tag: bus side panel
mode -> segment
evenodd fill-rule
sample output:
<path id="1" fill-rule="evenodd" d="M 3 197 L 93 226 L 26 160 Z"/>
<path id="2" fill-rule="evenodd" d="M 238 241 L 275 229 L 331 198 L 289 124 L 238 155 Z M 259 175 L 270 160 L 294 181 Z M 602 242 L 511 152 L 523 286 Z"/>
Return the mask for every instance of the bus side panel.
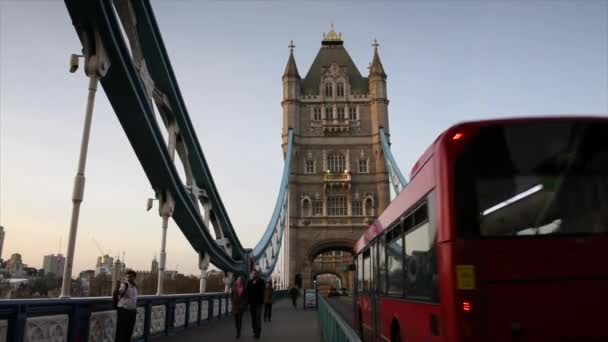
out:
<path id="1" fill-rule="evenodd" d="M 451 214 L 453 210 L 452 203 L 452 191 L 450 186 L 452 179 L 452 175 L 448 166 L 451 165 L 452 160 L 449 156 L 459 146 L 454 146 L 453 142 L 442 137 L 436 145 L 436 149 L 435 154 L 437 166 L 435 169 L 437 202 L 437 229 L 438 233 L 437 252 L 439 287 L 439 298 L 441 305 L 442 320 L 440 322 L 441 335 L 445 336 L 445 341 L 458 341 L 462 332 L 461 328 L 458 322 L 459 318 L 457 310 L 458 308 L 458 301 L 456 287 L 456 265 L 453 263 L 456 258 L 454 244 L 455 235 L 454 232 L 454 223 Z"/>
<path id="2" fill-rule="evenodd" d="M 430 304 L 419 302 L 414 302 L 395 298 L 385 297 L 380 300 L 381 312 L 381 333 L 383 341 L 391 341 L 392 336 L 395 325 L 399 329 L 402 341 L 413 342 L 436 342 L 443 341 L 443 336 L 437 334 L 432 331 L 432 319 L 436 322 L 441 322 L 440 306 L 434 304 Z"/>
<path id="3" fill-rule="evenodd" d="M 445 341 L 459 341 L 459 338 L 462 334 L 462 328 L 459 322 L 462 318 L 457 310 L 459 308 L 458 303 L 459 300 L 456 288 L 456 274 L 454 262 L 455 258 L 455 247 L 453 242 L 437 243 L 438 255 L 438 264 L 439 290 L 439 297 L 441 305 L 441 315 L 442 319 L 440 323 L 441 334 L 446 336 Z"/>
<path id="4" fill-rule="evenodd" d="M 368 293 L 359 293 L 357 300 L 359 309 L 361 313 L 360 320 L 360 329 L 359 333 L 362 335 L 361 338 L 364 341 L 371 341 L 371 339 L 373 328 L 372 306 L 371 297 Z"/>

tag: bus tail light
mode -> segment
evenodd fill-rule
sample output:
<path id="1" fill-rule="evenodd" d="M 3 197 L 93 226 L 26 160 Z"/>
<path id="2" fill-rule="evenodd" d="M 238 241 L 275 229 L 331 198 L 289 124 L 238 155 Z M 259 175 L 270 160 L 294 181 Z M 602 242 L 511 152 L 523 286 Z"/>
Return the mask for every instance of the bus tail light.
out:
<path id="1" fill-rule="evenodd" d="M 455 133 L 453 137 L 451 138 L 454 140 L 458 140 L 462 138 L 463 136 L 463 134 L 461 133 Z"/>
<path id="2" fill-rule="evenodd" d="M 470 312 L 471 310 L 471 305 L 469 301 L 463 301 L 462 304 L 462 310 L 465 312 Z"/>

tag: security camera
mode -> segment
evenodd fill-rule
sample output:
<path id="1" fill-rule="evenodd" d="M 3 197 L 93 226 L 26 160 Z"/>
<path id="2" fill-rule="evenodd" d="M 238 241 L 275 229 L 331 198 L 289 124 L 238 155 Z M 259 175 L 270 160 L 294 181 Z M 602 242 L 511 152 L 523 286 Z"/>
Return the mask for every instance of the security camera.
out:
<path id="1" fill-rule="evenodd" d="M 70 73 L 72 73 L 76 72 L 79 66 L 79 58 L 80 56 L 76 54 L 71 54 L 70 61 L 70 70 L 69 68 Z"/>

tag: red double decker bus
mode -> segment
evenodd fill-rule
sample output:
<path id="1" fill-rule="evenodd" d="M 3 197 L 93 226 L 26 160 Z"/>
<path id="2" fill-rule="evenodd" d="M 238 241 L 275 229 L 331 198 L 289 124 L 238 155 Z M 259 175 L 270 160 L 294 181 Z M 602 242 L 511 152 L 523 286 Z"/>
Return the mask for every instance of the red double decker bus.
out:
<path id="1" fill-rule="evenodd" d="M 606 321 L 608 306 L 608 119 L 599 117 L 570 117 L 566 118 L 530 118 L 472 122 L 457 125 L 442 133 L 412 168 L 411 180 L 354 246 L 357 280 L 355 306 L 356 324 L 364 341 L 608 341 Z"/>

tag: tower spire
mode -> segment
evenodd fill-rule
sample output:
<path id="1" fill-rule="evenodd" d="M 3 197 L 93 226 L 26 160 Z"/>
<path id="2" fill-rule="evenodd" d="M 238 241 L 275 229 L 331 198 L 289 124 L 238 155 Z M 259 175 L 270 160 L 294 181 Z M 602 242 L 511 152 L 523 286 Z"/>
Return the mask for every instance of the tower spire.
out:
<path id="1" fill-rule="evenodd" d="M 295 47 L 294 43 L 293 45 L 293 40 L 291 40 L 289 45 L 287 46 L 290 50 L 290 54 L 283 77 L 295 77 L 299 79 L 301 79 L 300 78 L 295 61 L 293 51 Z"/>
<path id="2" fill-rule="evenodd" d="M 376 38 L 372 44 L 373 49 L 374 47 L 374 54 L 372 62 L 369 69 L 370 73 L 370 77 L 372 75 L 378 75 L 384 78 L 386 78 L 386 74 L 384 70 L 378 54 L 378 49 L 379 45 Z"/>

